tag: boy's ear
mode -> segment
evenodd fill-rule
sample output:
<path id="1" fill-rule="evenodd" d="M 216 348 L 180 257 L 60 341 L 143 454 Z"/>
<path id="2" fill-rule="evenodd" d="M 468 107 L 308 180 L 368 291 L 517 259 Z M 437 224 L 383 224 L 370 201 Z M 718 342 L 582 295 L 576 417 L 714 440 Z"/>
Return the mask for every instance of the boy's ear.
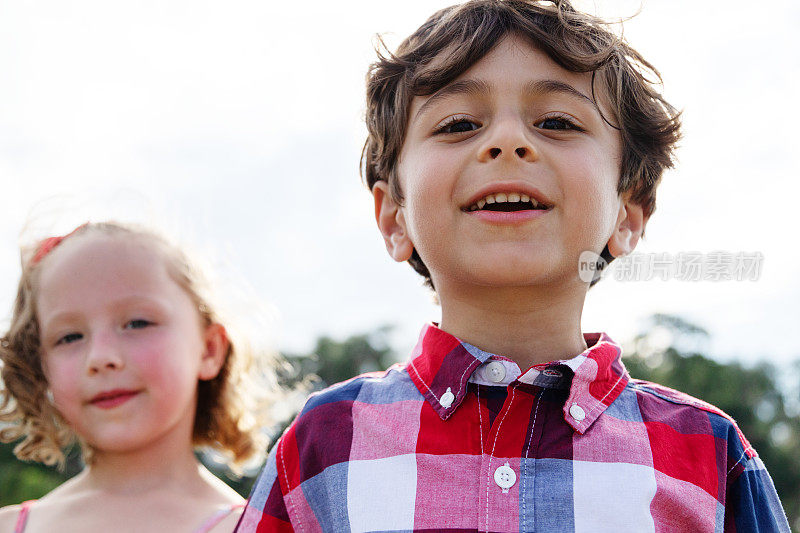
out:
<path id="1" fill-rule="evenodd" d="M 609 251 L 613 257 L 618 257 L 628 255 L 634 250 L 640 239 L 647 221 L 643 212 L 643 207 L 639 204 L 631 200 L 631 190 L 620 196 L 620 206 L 614 230 L 607 244 Z"/>
<path id="2" fill-rule="evenodd" d="M 387 181 L 378 181 L 373 187 L 373 192 L 376 222 L 385 242 L 388 253 L 396 262 L 404 262 L 411 258 L 414 248 L 407 231 L 402 208 L 393 200 Z"/>
<path id="3" fill-rule="evenodd" d="M 203 334 L 204 348 L 200 363 L 200 367 L 198 377 L 202 380 L 212 380 L 217 376 L 225 361 L 229 348 L 230 344 L 225 327 L 218 323 L 212 323 L 206 327 Z"/>

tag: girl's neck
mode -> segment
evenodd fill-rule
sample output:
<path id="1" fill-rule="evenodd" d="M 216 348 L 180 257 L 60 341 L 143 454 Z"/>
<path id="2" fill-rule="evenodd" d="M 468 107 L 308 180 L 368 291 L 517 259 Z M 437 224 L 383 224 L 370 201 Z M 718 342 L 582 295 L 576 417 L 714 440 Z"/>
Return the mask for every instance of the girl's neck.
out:
<path id="1" fill-rule="evenodd" d="M 188 438 L 184 443 L 180 444 L 166 440 L 157 441 L 143 448 L 121 452 L 105 450 L 95 450 L 91 463 L 86 470 L 86 480 L 92 488 L 121 495 L 134 495 L 157 489 L 162 490 L 171 488 L 183 491 L 188 487 L 195 486 L 202 476 L 200 466 L 193 453 L 191 442 Z"/>

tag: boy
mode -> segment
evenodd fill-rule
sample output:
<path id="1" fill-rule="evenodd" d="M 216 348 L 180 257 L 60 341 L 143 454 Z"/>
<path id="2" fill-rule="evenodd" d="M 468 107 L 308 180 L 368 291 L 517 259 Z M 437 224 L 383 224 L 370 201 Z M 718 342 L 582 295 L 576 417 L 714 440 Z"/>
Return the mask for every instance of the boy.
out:
<path id="1" fill-rule="evenodd" d="M 339 384 L 313 396 L 273 450 L 250 498 L 237 531 L 789 531 L 786 519 L 765 467 L 730 418 L 708 404 L 654 384 L 631 380 L 620 359 L 621 348 L 605 334 L 580 334 L 581 312 L 589 284 L 578 272 L 579 257 L 586 252 L 609 259 L 632 252 L 655 206 L 655 189 L 680 131 L 677 113 L 653 88 L 642 72 L 658 73 L 640 56 L 591 17 L 575 11 L 567 1 L 475 0 L 438 12 L 403 43 L 396 54 L 380 58 L 368 73 L 367 140 L 362 158 L 367 182 L 374 195 L 377 223 L 392 259 L 409 262 L 436 292 L 442 308 L 441 325 L 427 324 L 408 363 Z"/>

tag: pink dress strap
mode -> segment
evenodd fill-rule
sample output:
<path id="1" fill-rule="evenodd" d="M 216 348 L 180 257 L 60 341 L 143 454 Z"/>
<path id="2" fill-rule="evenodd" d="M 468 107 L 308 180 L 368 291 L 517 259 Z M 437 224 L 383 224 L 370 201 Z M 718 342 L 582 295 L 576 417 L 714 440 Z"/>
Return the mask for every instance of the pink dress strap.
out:
<path id="1" fill-rule="evenodd" d="M 16 525 L 15 523 L 14 533 L 23 533 L 25 528 L 29 512 L 32 505 L 36 500 L 29 500 L 22 503 L 20 509 L 17 520 Z"/>
<path id="2" fill-rule="evenodd" d="M 217 511 L 202 523 L 193 533 L 207 533 L 223 520 L 225 518 L 233 512 L 244 507 L 244 503 L 231 504 L 228 508 L 224 508 Z"/>

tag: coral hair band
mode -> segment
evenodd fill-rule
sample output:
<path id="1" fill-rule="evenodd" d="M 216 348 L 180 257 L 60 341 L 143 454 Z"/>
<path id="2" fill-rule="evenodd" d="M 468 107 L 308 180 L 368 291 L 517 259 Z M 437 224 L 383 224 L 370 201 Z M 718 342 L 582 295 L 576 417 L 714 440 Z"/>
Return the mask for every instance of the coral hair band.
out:
<path id="1" fill-rule="evenodd" d="M 34 256 L 31 261 L 32 266 L 37 264 L 64 240 L 88 225 L 88 222 L 79 226 L 67 234 L 60 236 L 49 237 L 41 241 Z"/>

